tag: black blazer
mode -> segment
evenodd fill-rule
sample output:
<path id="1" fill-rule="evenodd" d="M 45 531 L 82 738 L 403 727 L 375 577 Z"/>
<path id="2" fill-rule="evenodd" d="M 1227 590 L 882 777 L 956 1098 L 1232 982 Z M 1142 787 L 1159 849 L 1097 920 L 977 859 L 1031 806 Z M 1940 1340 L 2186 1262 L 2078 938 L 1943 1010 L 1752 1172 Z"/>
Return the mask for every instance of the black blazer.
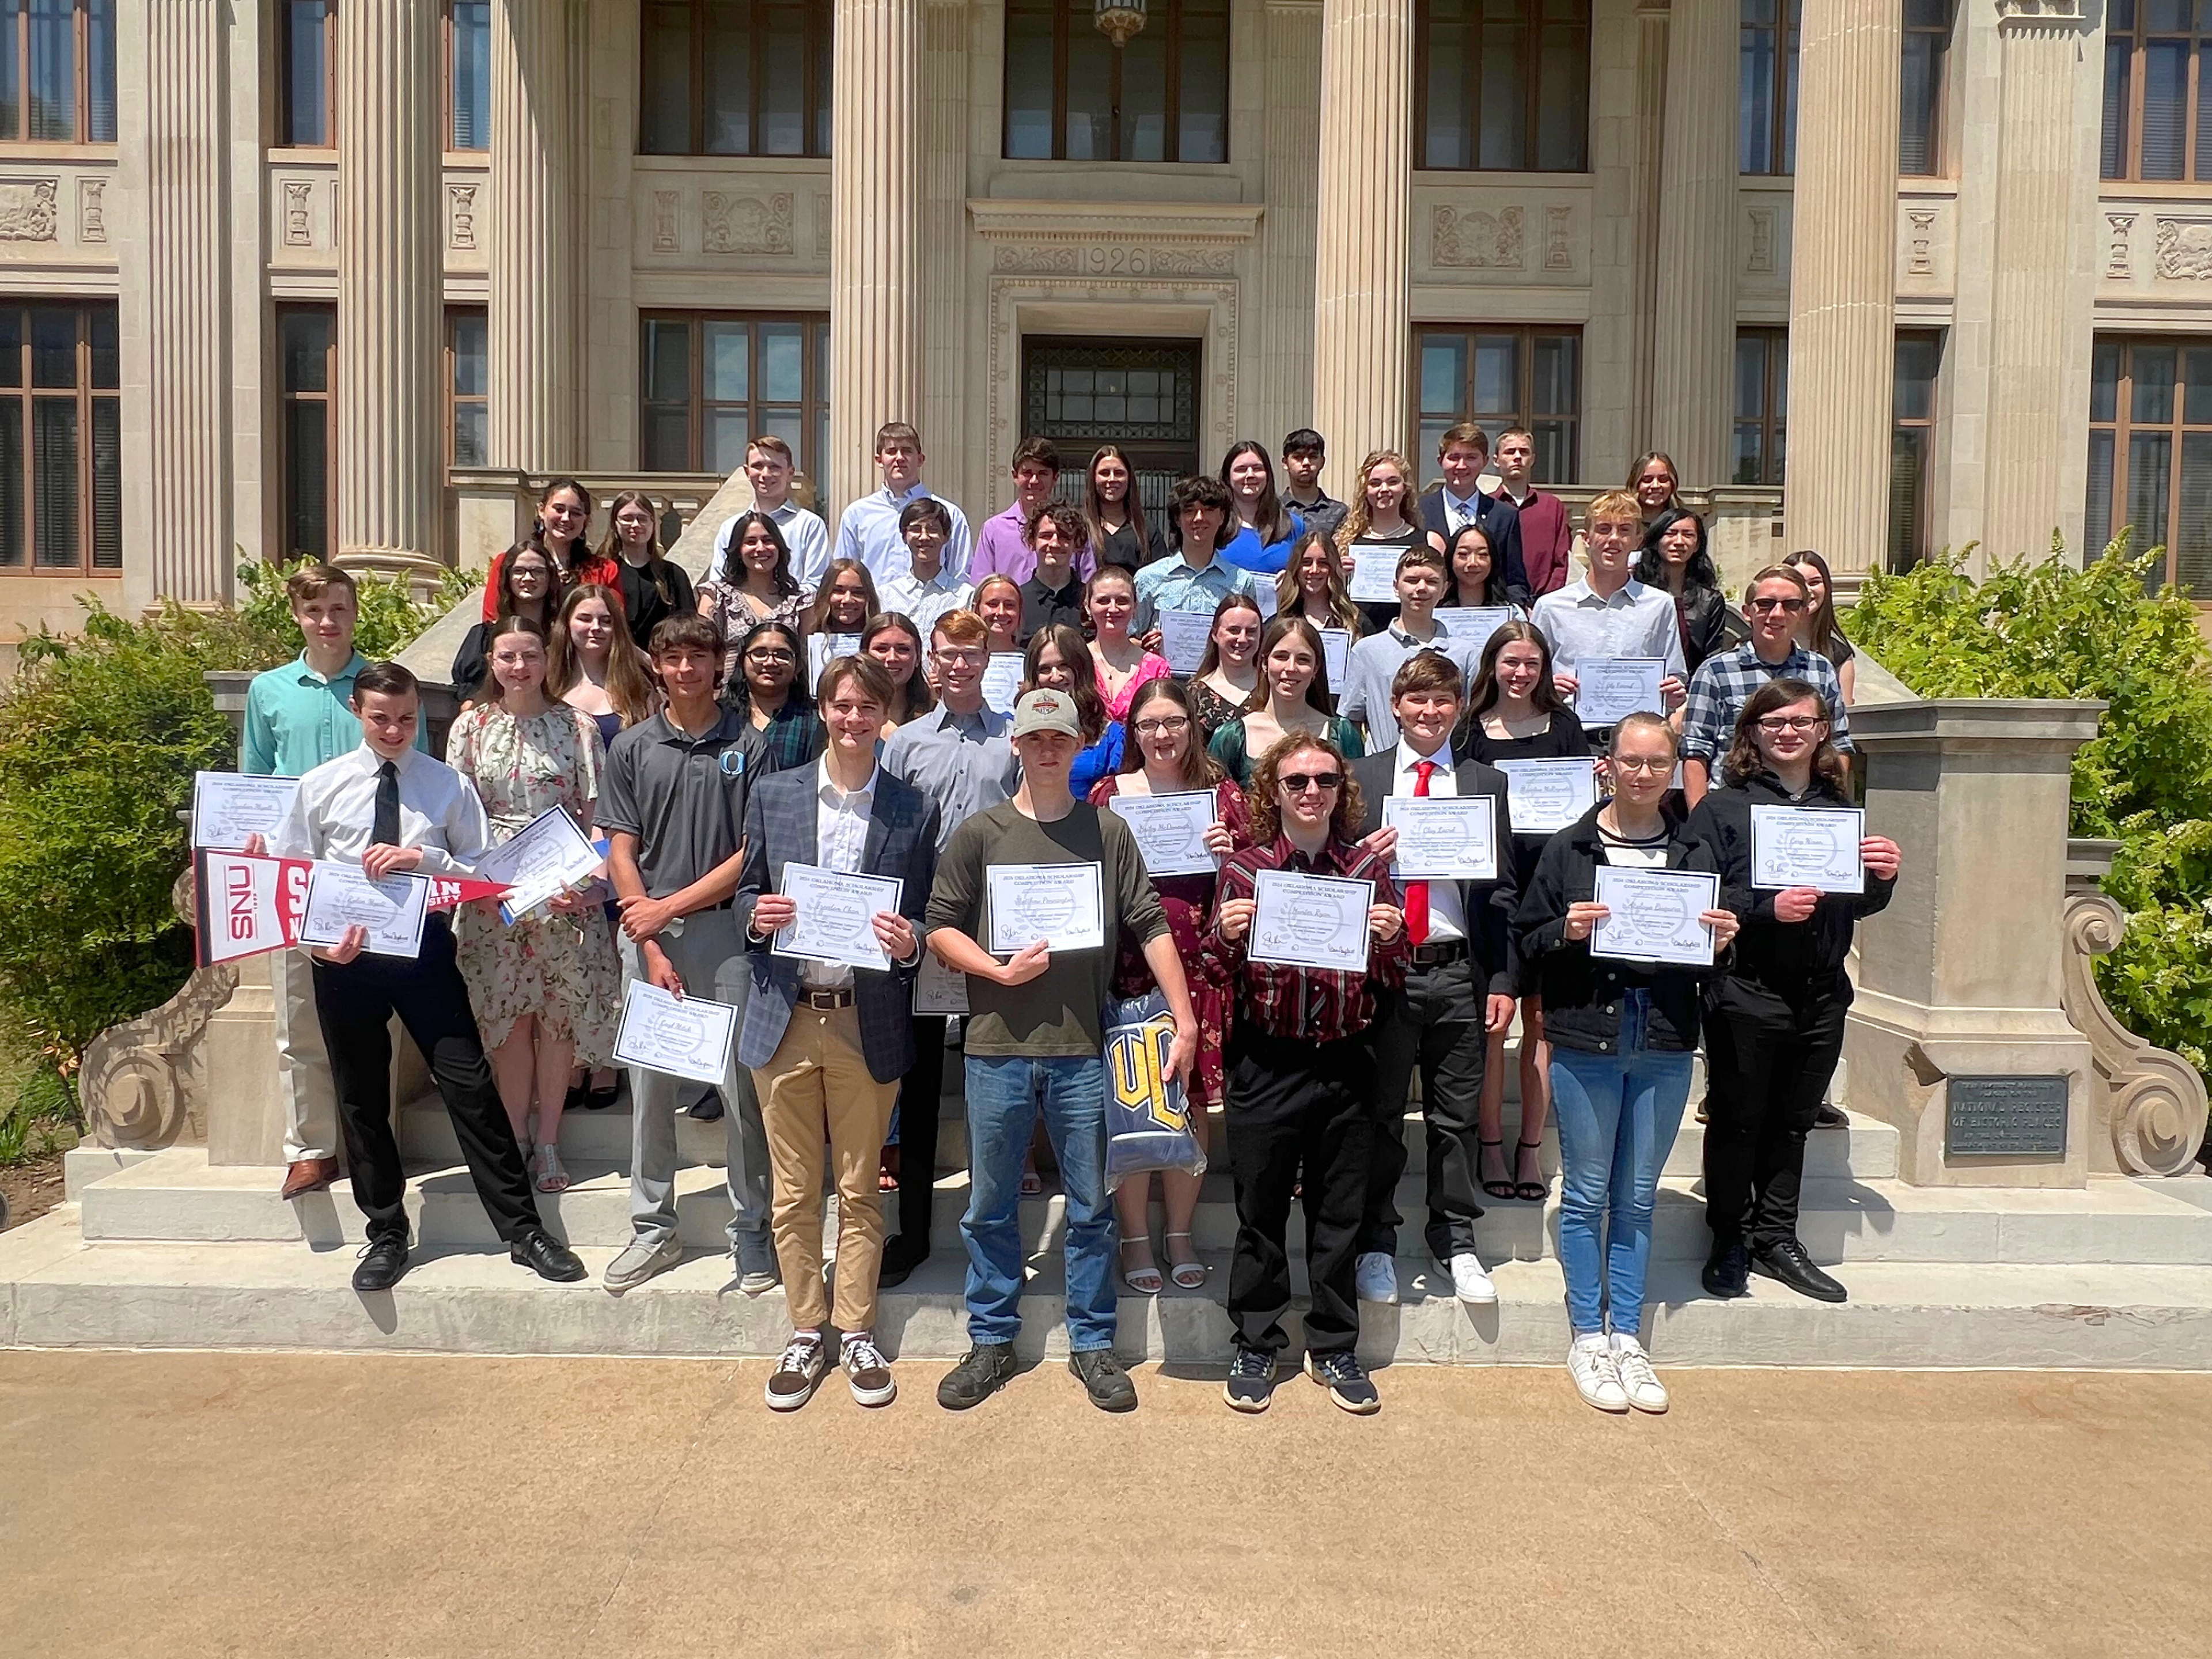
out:
<path id="1" fill-rule="evenodd" d="M 1499 560 L 1510 599 L 1525 610 L 1533 605 L 1534 598 L 1525 567 L 1516 507 L 1499 495 L 1483 495 L 1485 504 L 1479 520 L 1489 538 L 1496 556 Z M 1444 538 L 1448 548 L 1451 532 L 1441 486 L 1419 497 L 1420 515 L 1425 529 Z"/>
<path id="2" fill-rule="evenodd" d="M 1510 920 L 1518 902 L 1507 809 L 1507 781 L 1503 774 L 1485 763 L 1461 760 L 1453 769 L 1455 792 L 1461 797 L 1485 795 L 1493 798 L 1499 879 L 1491 882 L 1462 881 L 1457 884 L 1473 959 L 1482 969 L 1476 983 L 1487 985 L 1487 994 L 1516 994 L 1510 938 Z M 1401 745 L 1394 744 L 1375 755 L 1352 760 L 1349 769 L 1363 797 L 1364 821 L 1353 828 L 1354 839 L 1382 826 L 1382 800 L 1391 794 Z"/>

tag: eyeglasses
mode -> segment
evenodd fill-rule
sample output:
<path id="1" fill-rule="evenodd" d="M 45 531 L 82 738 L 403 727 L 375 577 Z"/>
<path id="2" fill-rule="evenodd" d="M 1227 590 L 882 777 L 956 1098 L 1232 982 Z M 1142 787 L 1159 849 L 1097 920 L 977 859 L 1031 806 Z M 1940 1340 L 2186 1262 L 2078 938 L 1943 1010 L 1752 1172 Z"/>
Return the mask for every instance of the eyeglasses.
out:
<path id="1" fill-rule="evenodd" d="M 1806 601 L 1801 598 L 1754 598 L 1748 602 L 1748 608 L 1755 611 L 1765 612 L 1777 611 L 1793 613 L 1802 611 L 1806 607 Z"/>
<path id="2" fill-rule="evenodd" d="M 980 666 L 985 661 L 987 653 L 969 649 L 938 649 L 933 653 L 936 662 L 942 665 Z"/>
<path id="3" fill-rule="evenodd" d="M 1187 731 L 1192 723 L 1188 717 L 1177 716 L 1139 721 L 1134 728 L 1139 737 L 1157 737 L 1169 735 L 1179 735 Z"/>
<path id="4" fill-rule="evenodd" d="M 1338 790 L 1345 781 L 1341 773 L 1326 773 L 1316 775 L 1293 774 L 1279 775 L 1278 781 L 1282 790 L 1292 794 L 1302 793 L 1310 788 L 1329 791 Z"/>
<path id="5" fill-rule="evenodd" d="M 1614 757 L 1610 758 L 1610 767 L 1618 771 L 1649 775 L 1670 774 L 1677 763 L 1671 757 Z"/>
<path id="6" fill-rule="evenodd" d="M 1771 734 L 1779 734 L 1785 732 L 1809 732 L 1825 722 L 1816 716 L 1775 716 L 1760 717 L 1756 723 L 1760 731 Z"/>
<path id="7" fill-rule="evenodd" d="M 773 649 L 766 650 L 756 649 L 745 653 L 745 659 L 749 662 L 766 665 L 794 664 L 796 659 L 793 653 L 787 650 Z"/>

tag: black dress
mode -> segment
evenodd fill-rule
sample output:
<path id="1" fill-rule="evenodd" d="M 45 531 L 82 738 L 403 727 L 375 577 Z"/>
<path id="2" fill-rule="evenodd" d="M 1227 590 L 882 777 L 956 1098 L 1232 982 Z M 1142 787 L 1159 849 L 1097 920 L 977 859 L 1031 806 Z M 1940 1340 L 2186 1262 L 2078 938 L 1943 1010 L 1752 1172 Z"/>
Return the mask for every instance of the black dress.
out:
<path id="1" fill-rule="evenodd" d="M 1553 713 L 1547 730 L 1522 738 L 1497 738 L 1487 735 L 1476 716 L 1466 716 L 1454 735 L 1453 747 L 1455 761 L 1474 760 L 1495 766 L 1501 761 L 1582 758 L 1594 752 L 1579 720 L 1571 710 L 1562 708 Z M 1517 890 L 1523 890 L 1550 836 L 1547 834 L 1513 835 L 1512 838 Z"/>
<path id="2" fill-rule="evenodd" d="M 652 632 L 659 622 L 673 616 L 690 614 L 697 609 L 692 584 L 686 570 L 665 558 L 656 562 L 659 580 L 668 591 L 665 599 L 654 580 L 655 567 L 634 567 L 626 560 L 620 561 L 619 589 L 632 638 L 641 649 L 648 648 Z"/>
<path id="3" fill-rule="evenodd" d="M 1108 532 L 1092 550 L 1098 563 L 1113 564 L 1133 570 L 1166 557 L 1169 550 L 1160 528 L 1148 522 L 1140 544 L 1133 523 L 1125 521 L 1120 527 Z"/>

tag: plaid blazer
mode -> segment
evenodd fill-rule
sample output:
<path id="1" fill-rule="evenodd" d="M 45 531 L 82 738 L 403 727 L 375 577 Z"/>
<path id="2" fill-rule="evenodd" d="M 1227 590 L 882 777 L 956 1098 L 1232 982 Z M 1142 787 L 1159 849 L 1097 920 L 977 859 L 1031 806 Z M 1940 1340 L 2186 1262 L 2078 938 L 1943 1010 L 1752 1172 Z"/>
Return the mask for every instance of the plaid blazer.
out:
<path id="1" fill-rule="evenodd" d="M 754 903 L 763 893 L 782 890 L 785 866 L 791 863 L 814 865 L 818 860 L 817 765 L 763 775 L 750 791 L 747 809 L 744 861 L 732 906 L 751 963 L 751 986 L 738 1038 L 738 1058 L 750 1067 L 767 1065 L 781 1043 L 800 988 L 802 964 L 798 958 L 771 954 L 769 942 L 751 937 Z M 921 935 L 936 864 L 937 809 L 919 790 L 878 769 L 860 872 L 902 880 L 901 909 Z M 854 974 L 855 1007 L 870 1073 L 879 1082 L 896 1081 L 915 1065 L 911 984 L 915 969 L 896 967 L 890 972 L 857 969 Z"/>

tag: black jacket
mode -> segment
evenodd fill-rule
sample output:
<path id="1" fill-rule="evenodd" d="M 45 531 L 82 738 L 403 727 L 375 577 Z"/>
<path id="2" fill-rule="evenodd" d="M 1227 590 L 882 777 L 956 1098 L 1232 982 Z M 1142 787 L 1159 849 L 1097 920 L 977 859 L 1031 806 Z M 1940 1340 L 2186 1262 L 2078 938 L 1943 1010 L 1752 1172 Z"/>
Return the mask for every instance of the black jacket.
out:
<path id="1" fill-rule="evenodd" d="M 1718 589 L 1701 586 L 1690 588 L 1678 606 L 1686 669 L 1692 674 L 1703 661 L 1748 637 L 1748 630 Z"/>
<path id="2" fill-rule="evenodd" d="M 1569 1048 L 1607 1054 L 1619 1050 L 1621 994 L 1639 988 L 1650 991 L 1652 1012 L 1644 1045 L 1656 1051 L 1685 1052 L 1695 1049 L 1699 1036 L 1700 986 L 1711 971 L 1668 964 L 1649 969 L 1590 954 L 1588 940 L 1567 940 L 1565 922 L 1569 905 L 1594 898 L 1595 870 L 1603 857 L 1597 822 L 1603 803 L 1552 838 L 1519 904 L 1514 928 L 1524 992 L 1541 994 L 1547 1039 Z M 1667 869 L 1718 873 L 1714 849 L 1695 817 L 1686 821 L 1670 818 Z"/>
<path id="3" fill-rule="evenodd" d="M 1459 797 L 1492 796 L 1495 803 L 1494 839 L 1498 853 L 1499 880 L 1457 883 L 1473 960 L 1480 971 L 1472 976 L 1479 994 L 1512 995 L 1516 986 L 1508 922 L 1517 903 L 1513 848 L 1507 815 L 1507 781 L 1503 773 L 1481 762 L 1460 761 L 1454 769 L 1454 789 Z M 1376 755 L 1352 761 L 1349 769 L 1363 796 L 1364 822 L 1352 830 L 1355 839 L 1382 826 L 1382 800 L 1390 795 L 1400 747 L 1394 744 Z"/>
<path id="4" fill-rule="evenodd" d="M 1479 520 L 1489 539 L 1511 602 L 1526 609 L 1533 605 L 1534 599 L 1522 553 L 1517 509 L 1501 495 L 1482 496 L 1485 504 Z M 1449 550 L 1451 532 L 1445 507 L 1443 489 L 1439 486 L 1419 497 L 1420 515 L 1424 528 L 1444 538 Z"/>
<path id="5" fill-rule="evenodd" d="M 1778 921 L 1774 913 L 1775 890 L 1753 889 L 1751 824 L 1753 805 L 1844 807 L 1851 804 L 1840 792 L 1817 777 L 1806 798 L 1794 802 L 1771 772 L 1761 772 L 1741 785 L 1714 789 L 1703 799 L 1689 822 L 1714 848 L 1722 879 L 1722 903 L 1742 920 L 1723 979 L 1755 985 L 1795 1006 L 1816 998 L 1848 1001 L 1852 992 L 1844 968 L 1857 919 L 1887 908 L 1895 883 L 1867 875 L 1863 895 L 1823 894 L 1808 921 L 1794 924 Z"/>

